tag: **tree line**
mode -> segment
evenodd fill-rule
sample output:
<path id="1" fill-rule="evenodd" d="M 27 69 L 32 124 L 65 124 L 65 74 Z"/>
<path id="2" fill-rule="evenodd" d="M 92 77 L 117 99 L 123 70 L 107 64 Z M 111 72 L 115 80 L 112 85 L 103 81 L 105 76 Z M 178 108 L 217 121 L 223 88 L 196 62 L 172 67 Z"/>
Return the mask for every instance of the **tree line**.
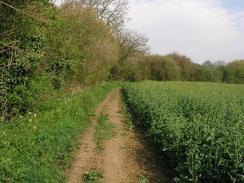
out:
<path id="1" fill-rule="evenodd" d="M 17 115 L 24 114 L 33 108 L 36 102 L 42 100 L 52 91 L 70 87 L 84 87 L 89 86 L 110 80 L 134 81 L 149 80 L 161 80 L 220 81 L 231 83 L 244 83 L 244 61 L 235 61 L 226 65 L 216 65 L 210 62 L 201 65 L 193 63 L 189 58 L 175 53 L 164 56 L 158 55 L 150 55 L 147 43 L 147 38 L 135 31 L 129 30 L 124 26 L 127 20 L 128 0 L 67 0 L 60 6 L 56 6 L 53 0 L 0 0 L 0 113 L 2 120 L 8 120 Z"/>
<path id="2" fill-rule="evenodd" d="M 115 75 L 118 80 L 140 81 L 145 80 L 170 81 L 199 81 L 218 82 L 229 83 L 244 84 L 244 60 L 236 60 L 232 62 L 227 63 L 220 61 L 215 62 L 207 61 L 202 64 L 202 65 L 192 62 L 191 59 L 183 55 L 176 53 L 172 53 L 167 55 L 139 55 L 136 57 L 128 59 L 124 63 L 120 65 L 120 70 Z"/>

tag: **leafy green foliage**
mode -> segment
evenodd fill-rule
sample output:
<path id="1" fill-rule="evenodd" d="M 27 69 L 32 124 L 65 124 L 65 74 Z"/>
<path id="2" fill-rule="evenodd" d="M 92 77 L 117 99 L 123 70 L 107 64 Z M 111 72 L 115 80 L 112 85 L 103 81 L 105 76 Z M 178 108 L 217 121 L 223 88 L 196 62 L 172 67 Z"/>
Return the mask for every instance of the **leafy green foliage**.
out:
<path id="1" fill-rule="evenodd" d="M 230 83 L 237 83 L 244 84 L 244 61 L 242 60 L 238 60 L 240 61 L 235 61 L 231 63 L 229 63 L 226 67 L 226 75 L 227 73 L 226 81 Z"/>
<path id="2" fill-rule="evenodd" d="M 28 53 L 24 56 L 17 56 L 11 60 L 3 57 L 2 60 L 3 67 L 0 67 L 1 76 L 0 97 L 0 103 L 1 101 L 0 110 L 0 114 L 2 114 L 5 119 L 9 119 L 17 114 L 25 113 L 31 104 L 31 100 L 30 96 L 32 95 L 29 90 L 30 78 L 34 76 L 34 72 L 36 69 L 40 60 L 40 56 L 39 56 L 34 53 Z"/>
<path id="3" fill-rule="evenodd" d="M 216 67 L 209 62 L 205 65 L 194 64 L 189 58 L 175 53 L 164 56 L 147 54 L 148 48 L 145 36 L 133 31 L 128 30 L 123 27 L 125 21 L 127 6 L 127 0 L 93 1 L 66 1 L 59 7 L 55 6 L 54 1 L 46 0 L 2 0 L 0 3 L 0 114 L 3 119 L 7 121 L 16 116 L 25 114 L 31 110 L 35 104 L 34 100 L 39 100 L 39 96 L 32 92 L 31 85 L 36 78 L 46 75 L 54 87 L 49 90 L 66 88 L 91 86 L 109 80 L 124 80 L 129 81 L 156 80 L 211 81 L 234 83 L 244 83 L 243 75 L 244 71 L 243 65 L 243 61 L 236 61 L 229 64 Z M 50 86 L 48 82 L 43 82 L 47 84 L 45 88 Z"/>
<path id="4" fill-rule="evenodd" d="M 12 123 L 0 123 L 0 182 L 65 182 L 63 171 L 70 163 L 72 154 L 78 146 L 77 138 L 84 129 L 89 126 L 89 120 L 95 107 L 106 95 L 113 85 L 109 84 L 94 87 L 86 91 L 73 95 L 58 95 L 47 98 L 42 102 L 35 105 L 35 112 L 19 118 L 13 119 Z"/>
<path id="5" fill-rule="evenodd" d="M 111 32 L 111 28 L 97 18 L 90 10 L 86 10 L 81 6 L 69 2 L 61 7 L 56 7 L 50 0 L 39 0 L 29 1 L 31 0 L 15 1 L 5 0 L 0 2 L 0 85 L 0 114 L 4 121 L 8 121 L 12 118 L 19 115 L 23 115 L 32 109 L 35 104 L 34 100 L 39 100 L 43 94 L 37 95 L 33 92 L 31 86 L 36 78 L 46 75 L 54 88 L 49 88 L 51 94 L 53 89 L 61 89 L 65 87 L 85 87 L 100 83 L 107 80 L 111 69 L 117 60 L 118 44 Z M 50 86 L 48 82 L 43 82 L 47 84 L 46 88 Z M 39 82 L 38 84 L 43 85 Z"/>
<path id="6" fill-rule="evenodd" d="M 58 14 L 59 19 L 55 21 L 55 26 L 50 28 L 48 38 L 48 46 L 46 50 L 47 65 L 49 66 L 48 71 L 54 74 L 54 80 L 57 86 L 58 84 L 58 79 L 60 85 L 64 85 L 65 81 L 69 81 L 70 84 L 85 86 L 96 84 L 108 79 L 111 67 L 116 63 L 118 50 L 117 46 L 117 42 L 111 34 L 111 29 L 93 15 L 91 11 L 85 9 L 78 5 L 66 2 L 68 3 L 58 8 L 59 13 Z"/>
<path id="7" fill-rule="evenodd" d="M 226 65 L 225 63 L 219 62 L 214 63 L 207 61 L 202 65 L 194 63 L 186 56 L 175 53 L 164 56 L 160 55 L 150 55 L 143 53 L 131 56 L 119 64 L 111 70 L 112 79 L 131 81 L 155 80 L 158 81 L 199 81 L 222 82 L 233 83 L 237 83 L 242 84 L 244 81 L 243 73 L 244 74 L 243 60 L 234 61 Z"/>
<path id="8" fill-rule="evenodd" d="M 43 56 L 42 52 L 44 46 L 45 38 L 43 30 L 44 29 L 43 22 L 40 17 L 41 13 L 45 17 L 45 12 L 48 7 L 52 7 L 48 0 L 36 1 L 25 0 L 21 1 L 13 1 L 5 0 L 0 3 L 0 15 L 1 19 L 0 24 L 0 75 L 0 115 L 6 120 L 8 120 L 14 116 L 26 113 L 32 104 L 33 98 L 30 96 L 34 95 L 30 91 L 30 81 L 36 74 L 38 68 L 42 61 Z M 38 11 L 38 16 L 33 14 Z"/>
<path id="9" fill-rule="evenodd" d="M 162 83 L 156 82 L 145 82 L 136 84 L 125 84 L 123 91 L 127 105 L 130 111 L 139 123 L 147 132 L 148 140 L 156 146 L 166 160 L 176 168 L 178 175 L 175 179 L 176 182 L 233 182 L 240 183 L 244 181 L 244 112 L 244 97 L 243 99 L 244 87 L 240 85 L 215 84 L 207 83 L 166 82 Z"/>

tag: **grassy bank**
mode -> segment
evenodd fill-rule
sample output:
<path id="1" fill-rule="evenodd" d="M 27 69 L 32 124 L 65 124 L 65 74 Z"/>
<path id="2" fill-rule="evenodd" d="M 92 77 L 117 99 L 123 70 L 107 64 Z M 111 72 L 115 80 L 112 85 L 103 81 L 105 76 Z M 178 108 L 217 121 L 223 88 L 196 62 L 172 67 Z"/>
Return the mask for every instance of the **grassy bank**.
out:
<path id="1" fill-rule="evenodd" d="M 67 95 L 60 97 L 53 97 L 37 105 L 35 113 L 30 113 L 26 116 L 14 119 L 14 121 L 7 123 L 0 122 L 0 182 L 64 182 L 65 178 L 63 174 L 65 168 L 69 167 L 72 157 L 72 153 L 77 147 L 77 138 L 89 125 L 89 119 L 93 113 L 97 104 L 102 101 L 114 85 L 112 84 L 104 84 L 73 95 Z"/>

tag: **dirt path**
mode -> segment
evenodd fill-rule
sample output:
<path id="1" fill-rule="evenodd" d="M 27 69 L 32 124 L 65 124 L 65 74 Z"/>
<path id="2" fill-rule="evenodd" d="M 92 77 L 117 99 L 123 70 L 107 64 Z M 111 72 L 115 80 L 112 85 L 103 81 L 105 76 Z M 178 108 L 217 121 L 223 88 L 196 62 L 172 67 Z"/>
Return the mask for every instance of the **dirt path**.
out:
<path id="1" fill-rule="evenodd" d="M 74 160 L 71 167 L 65 174 L 69 183 L 80 183 L 82 175 L 83 175 L 89 170 L 96 167 L 96 163 L 97 153 L 96 145 L 94 139 L 95 130 L 96 124 L 97 123 L 96 118 L 93 118 L 92 121 L 91 127 L 81 136 L 80 141 L 80 145 L 79 149 L 76 153 Z M 103 112 L 103 111 L 112 99 L 113 93 L 112 91 L 101 104 L 100 103 L 96 110 L 96 114 L 99 114 Z"/>
<path id="2" fill-rule="evenodd" d="M 149 182 L 155 183 L 159 182 L 164 183 L 172 182 L 164 174 L 164 170 L 156 165 L 157 161 L 153 152 L 149 146 L 146 143 L 139 130 L 128 130 L 127 125 L 124 121 L 124 117 L 121 110 L 120 99 L 120 93 L 118 89 L 114 89 L 98 107 L 96 111 L 97 115 L 102 113 L 108 115 L 109 122 L 114 125 L 115 136 L 106 142 L 104 146 L 105 147 L 103 151 L 97 151 L 94 136 L 96 124 L 96 120 L 92 120 L 92 126 L 81 138 L 81 145 L 77 153 L 71 168 L 67 173 L 68 181 L 70 183 L 76 183 L 80 182 L 80 177 L 89 170 L 94 168 L 103 172 L 103 178 L 101 181 L 104 183 L 134 183 L 143 182 L 147 178 Z"/>

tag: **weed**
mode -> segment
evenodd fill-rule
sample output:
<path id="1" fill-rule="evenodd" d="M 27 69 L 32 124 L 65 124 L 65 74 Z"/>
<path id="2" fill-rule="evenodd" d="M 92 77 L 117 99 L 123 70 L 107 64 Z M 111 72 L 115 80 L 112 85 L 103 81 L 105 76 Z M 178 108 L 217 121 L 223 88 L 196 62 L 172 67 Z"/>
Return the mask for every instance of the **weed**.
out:
<path id="1" fill-rule="evenodd" d="M 95 169 L 93 169 L 89 170 L 87 173 L 86 172 L 82 178 L 81 182 L 88 183 L 99 183 L 101 178 L 103 178 L 103 174 L 102 172 Z"/>
<path id="2" fill-rule="evenodd" d="M 149 183 L 148 178 L 144 176 L 140 176 L 139 179 L 139 183 Z"/>

